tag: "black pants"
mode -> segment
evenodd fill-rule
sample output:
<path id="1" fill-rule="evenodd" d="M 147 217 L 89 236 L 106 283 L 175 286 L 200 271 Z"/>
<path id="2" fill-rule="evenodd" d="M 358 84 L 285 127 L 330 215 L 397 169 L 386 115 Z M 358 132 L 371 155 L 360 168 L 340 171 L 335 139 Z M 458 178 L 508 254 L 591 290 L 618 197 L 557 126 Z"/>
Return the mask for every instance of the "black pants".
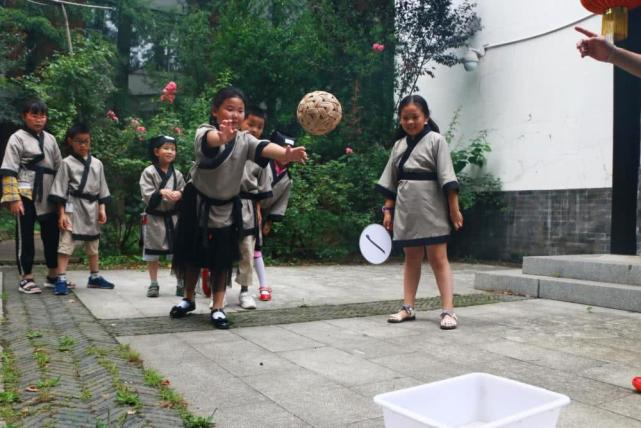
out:
<path id="1" fill-rule="evenodd" d="M 53 269 L 57 267 L 57 252 L 59 237 L 59 232 L 56 212 L 37 217 L 35 207 L 32 200 L 22 197 L 22 201 L 24 208 L 24 215 L 16 216 L 16 254 L 18 269 L 21 276 L 32 274 L 35 251 L 34 242 L 34 231 L 35 221 L 38 220 L 41 231 L 41 239 L 43 244 L 44 250 L 45 261 L 48 268 Z"/>

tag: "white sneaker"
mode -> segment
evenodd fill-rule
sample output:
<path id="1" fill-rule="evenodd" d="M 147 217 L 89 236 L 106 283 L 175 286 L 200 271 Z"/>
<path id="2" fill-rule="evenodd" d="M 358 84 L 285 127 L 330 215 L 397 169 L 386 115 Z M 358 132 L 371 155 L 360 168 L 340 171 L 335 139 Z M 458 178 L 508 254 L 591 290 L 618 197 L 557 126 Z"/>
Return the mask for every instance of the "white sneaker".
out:
<path id="1" fill-rule="evenodd" d="M 255 309 L 256 307 L 256 303 L 254 298 L 250 295 L 248 291 L 244 292 L 240 292 L 239 297 L 239 302 L 240 306 L 244 309 Z"/>

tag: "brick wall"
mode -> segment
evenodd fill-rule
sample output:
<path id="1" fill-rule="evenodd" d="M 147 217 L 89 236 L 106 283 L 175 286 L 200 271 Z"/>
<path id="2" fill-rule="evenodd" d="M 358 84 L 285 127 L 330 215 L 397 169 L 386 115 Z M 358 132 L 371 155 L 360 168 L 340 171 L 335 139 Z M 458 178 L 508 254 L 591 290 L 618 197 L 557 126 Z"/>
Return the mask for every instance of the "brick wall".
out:
<path id="1" fill-rule="evenodd" d="M 519 263 L 524 255 L 552 255 L 594 253 L 609 253 L 610 247 L 611 188 L 577 189 L 565 190 L 500 192 L 503 208 L 490 207 L 479 205 L 465 213 L 465 228 L 455 235 L 450 244 L 450 254 L 456 258 L 469 257 L 476 259 L 514 261 Z"/>

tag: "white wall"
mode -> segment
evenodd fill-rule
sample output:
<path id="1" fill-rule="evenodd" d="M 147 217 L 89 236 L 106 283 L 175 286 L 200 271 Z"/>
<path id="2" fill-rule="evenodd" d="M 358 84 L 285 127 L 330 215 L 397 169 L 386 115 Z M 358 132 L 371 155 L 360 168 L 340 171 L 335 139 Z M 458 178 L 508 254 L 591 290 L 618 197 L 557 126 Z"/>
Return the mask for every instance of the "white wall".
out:
<path id="1" fill-rule="evenodd" d="M 435 78 L 425 77 L 419 81 L 420 92 L 428 101 L 433 116 L 443 131 L 447 128 L 456 109 L 460 107 L 459 135 L 468 140 L 480 130 L 487 129 L 492 147 L 486 170 L 501 178 L 504 190 L 533 190 L 611 187 L 612 159 L 612 109 L 613 74 L 611 66 L 588 59 L 581 59 L 574 46 L 581 36 L 571 27 L 536 39 L 488 50 L 475 72 L 466 72 L 461 64 L 452 68 L 436 67 Z M 478 2 L 477 11 L 483 22 L 484 28 L 469 45 L 474 47 L 505 42 L 540 33 L 568 23 L 589 14 L 580 4 L 579 0 L 566 1 L 552 0 L 483 0 Z M 592 17 L 580 24 L 598 32 L 600 28 L 600 17 Z"/>

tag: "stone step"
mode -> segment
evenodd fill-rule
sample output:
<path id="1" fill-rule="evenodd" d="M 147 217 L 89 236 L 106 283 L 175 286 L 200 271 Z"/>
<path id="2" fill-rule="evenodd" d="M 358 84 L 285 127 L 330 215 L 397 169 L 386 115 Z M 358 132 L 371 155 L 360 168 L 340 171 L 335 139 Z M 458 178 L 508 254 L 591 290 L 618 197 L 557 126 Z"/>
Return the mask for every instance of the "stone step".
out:
<path id="1" fill-rule="evenodd" d="M 544 276 L 556 278 L 568 278 L 600 282 L 633 285 L 637 286 L 641 285 L 641 257 L 637 256 L 605 254 L 591 254 L 585 255 L 544 256 L 523 257 L 523 274 Z"/>
<path id="2" fill-rule="evenodd" d="M 641 288 L 637 285 L 630 285 L 565 278 L 555 278 L 547 276 L 530 275 L 522 273 L 520 269 L 509 270 L 491 271 L 475 273 L 474 289 L 490 291 L 508 291 L 521 295 L 582 304 L 637 312 L 641 312 Z"/>

